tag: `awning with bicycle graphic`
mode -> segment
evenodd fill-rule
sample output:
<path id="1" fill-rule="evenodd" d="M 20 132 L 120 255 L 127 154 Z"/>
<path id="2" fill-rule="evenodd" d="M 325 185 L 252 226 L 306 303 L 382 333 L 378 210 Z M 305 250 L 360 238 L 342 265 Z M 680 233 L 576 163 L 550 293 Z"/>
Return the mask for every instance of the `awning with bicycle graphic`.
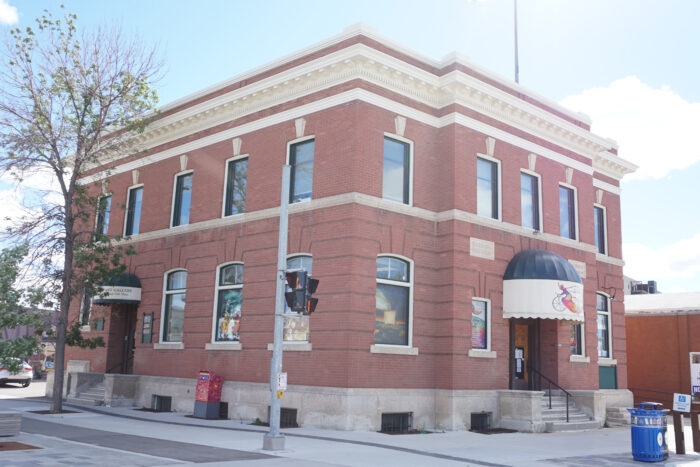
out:
<path id="1" fill-rule="evenodd" d="M 580 277 L 572 264 L 558 254 L 546 250 L 530 249 L 517 253 L 507 266 L 503 279 L 503 318 L 533 318 L 554 319 L 584 322 L 583 303 L 583 285 Z"/>

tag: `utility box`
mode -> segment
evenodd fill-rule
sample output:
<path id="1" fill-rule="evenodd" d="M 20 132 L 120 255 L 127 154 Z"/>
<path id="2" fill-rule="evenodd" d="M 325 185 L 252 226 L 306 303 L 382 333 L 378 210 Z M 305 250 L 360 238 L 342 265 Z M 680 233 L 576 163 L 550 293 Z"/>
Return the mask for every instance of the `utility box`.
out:
<path id="1" fill-rule="evenodd" d="M 194 417 L 208 419 L 218 419 L 220 415 L 220 403 L 223 381 L 221 377 L 212 371 L 204 370 L 200 370 L 197 379 L 196 391 L 195 396 Z"/>

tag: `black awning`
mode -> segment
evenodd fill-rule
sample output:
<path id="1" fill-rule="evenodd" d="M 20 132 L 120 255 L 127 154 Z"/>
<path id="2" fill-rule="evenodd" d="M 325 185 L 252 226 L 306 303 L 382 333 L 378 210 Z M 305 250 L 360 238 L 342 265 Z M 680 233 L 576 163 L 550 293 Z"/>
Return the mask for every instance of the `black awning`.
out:
<path id="1" fill-rule="evenodd" d="M 104 282 L 101 286 L 103 291 L 100 295 L 93 298 L 93 303 L 98 305 L 119 304 L 133 304 L 138 305 L 141 301 L 141 283 L 139 279 L 135 274 L 129 273 L 124 273 L 119 276 L 110 280 Z"/>
<path id="2" fill-rule="evenodd" d="M 529 249 L 520 252 L 512 258 L 507 267 L 503 277 L 504 280 L 523 279 L 537 279 L 556 280 L 582 283 L 580 276 L 572 265 L 566 259 L 559 255 L 548 250 L 534 249 Z"/>

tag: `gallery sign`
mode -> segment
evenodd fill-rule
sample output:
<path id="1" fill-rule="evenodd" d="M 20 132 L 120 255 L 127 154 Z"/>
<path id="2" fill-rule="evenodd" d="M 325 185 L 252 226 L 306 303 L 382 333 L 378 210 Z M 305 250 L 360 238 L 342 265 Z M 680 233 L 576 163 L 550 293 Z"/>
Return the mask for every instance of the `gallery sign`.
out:
<path id="1" fill-rule="evenodd" d="M 503 281 L 503 318 L 535 318 L 554 319 L 583 322 L 584 318 L 583 309 L 583 287 L 580 283 L 569 281 L 545 279 L 509 279 Z"/>
<path id="2" fill-rule="evenodd" d="M 139 304 L 141 301 L 142 288 L 119 286 L 101 286 L 102 292 L 93 298 L 93 304 L 103 305 L 115 303 L 132 304 Z"/>

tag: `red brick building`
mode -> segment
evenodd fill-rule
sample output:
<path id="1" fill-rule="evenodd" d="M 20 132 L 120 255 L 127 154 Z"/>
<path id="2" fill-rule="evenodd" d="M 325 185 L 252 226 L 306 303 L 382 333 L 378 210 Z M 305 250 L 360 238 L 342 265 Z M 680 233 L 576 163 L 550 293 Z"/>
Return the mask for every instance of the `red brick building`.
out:
<path id="1" fill-rule="evenodd" d="M 101 181 L 111 206 L 95 222 L 110 235 L 125 235 L 138 254 L 129 259 L 128 272 L 140 282 L 140 296 L 125 297 L 126 302 L 73 310 L 73 317 L 89 322 L 89 335 L 104 335 L 108 346 L 94 351 L 69 350 L 73 366 L 94 373 L 123 373 L 108 377 L 110 403 L 150 405 L 152 395 L 169 395 L 177 410 L 192 410 L 194 379 L 199 369 L 211 369 L 225 378 L 223 398 L 233 419 L 267 418 L 282 164 L 292 165 L 288 250 L 290 267 L 304 267 L 320 280 L 315 314 L 285 321 L 284 366 L 290 385 L 281 406 L 297 409 L 299 424 L 349 429 L 378 429 L 382 413 L 412 412 L 414 425 L 450 429 L 468 429 L 470 412 L 491 410 L 494 424 L 539 432 L 543 426 L 536 391 L 544 380 L 530 369 L 573 391 L 597 421 L 603 409 L 627 397 L 624 304 L 608 299 L 611 288 L 622 289 L 619 181 L 636 167 L 618 157 L 616 143 L 591 133 L 589 120 L 455 55 L 440 61 L 421 56 L 360 26 L 292 55 L 172 103 L 136 143 L 148 152 L 124 155 L 88 172 L 83 183 Z M 76 395 L 87 380 L 73 377 L 71 391 Z"/>

